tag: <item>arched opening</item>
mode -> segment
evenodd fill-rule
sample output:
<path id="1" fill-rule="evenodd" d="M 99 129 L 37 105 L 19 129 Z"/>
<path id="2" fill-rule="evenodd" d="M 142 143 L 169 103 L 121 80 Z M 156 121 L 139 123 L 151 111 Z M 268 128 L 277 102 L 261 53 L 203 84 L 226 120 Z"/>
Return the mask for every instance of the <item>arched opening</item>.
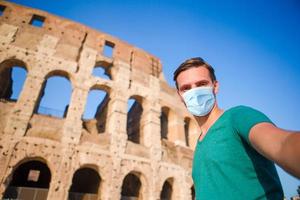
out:
<path id="1" fill-rule="evenodd" d="M 0 66 L 0 99 L 3 99 L 11 101 L 17 101 L 21 92 L 27 75 L 27 71 L 26 70 L 25 65 L 22 61 L 11 59 L 12 60 L 7 60 L 1 63 Z"/>
<path id="2" fill-rule="evenodd" d="M 0 5 L 0 16 L 2 16 L 3 15 L 6 8 L 6 6 L 2 5 Z"/>
<path id="3" fill-rule="evenodd" d="M 195 191 L 194 184 L 191 188 L 191 192 L 192 200 L 195 200 Z"/>
<path id="4" fill-rule="evenodd" d="M 142 198 L 141 189 L 142 185 L 139 175 L 133 174 L 134 173 L 130 173 L 124 178 L 122 186 L 121 199 L 122 200 L 141 200 Z"/>
<path id="5" fill-rule="evenodd" d="M 59 74 L 59 75 L 54 74 L 54 75 L 49 76 L 44 83 L 41 91 L 39 100 L 37 106 L 36 112 L 39 114 L 42 114 L 60 118 L 65 118 L 67 114 L 69 105 L 70 97 L 71 97 L 72 89 L 70 82 L 67 77 L 67 76 L 63 74 L 63 75 Z"/>
<path id="6" fill-rule="evenodd" d="M 140 141 L 141 131 L 141 123 L 143 110 L 142 103 L 142 99 L 143 98 L 139 97 L 134 96 L 136 97 L 132 97 L 128 100 L 128 104 L 127 123 L 127 130 L 128 140 L 129 140 L 135 143 L 140 143 L 141 139 Z"/>
<path id="7" fill-rule="evenodd" d="M 72 184 L 69 191 L 69 195 L 68 199 L 70 200 L 93 199 L 97 199 L 98 194 L 101 180 L 101 178 L 98 173 L 94 170 L 90 168 L 82 168 L 77 170 L 73 176 L 72 183 Z"/>
<path id="8" fill-rule="evenodd" d="M 161 130 L 161 138 L 164 139 L 168 139 L 168 130 L 169 132 L 168 128 L 169 124 L 168 120 L 170 119 L 168 119 L 169 113 L 169 108 L 165 107 L 162 107 L 161 112 L 160 118 Z"/>
<path id="9" fill-rule="evenodd" d="M 171 200 L 172 198 L 173 188 L 172 190 L 173 180 L 174 179 L 170 178 L 168 179 L 164 182 L 162 190 L 160 195 L 160 199 L 163 200 Z"/>
<path id="10" fill-rule="evenodd" d="M 109 63 L 102 61 L 104 62 L 97 62 L 93 70 L 92 75 L 96 77 L 99 77 L 105 79 L 110 80 L 112 79 L 111 74 L 111 65 Z"/>
<path id="11" fill-rule="evenodd" d="M 13 172 L 13 176 L 11 181 L 4 194 L 3 199 L 13 199 L 38 200 L 42 200 L 47 199 L 48 192 L 49 186 L 51 179 L 51 172 L 46 164 L 39 161 L 29 161 L 22 164 Z"/>
<path id="12" fill-rule="evenodd" d="M 97 133 L 105 133 L 107 115 L 108 109 L 109 99 L 110 101 L 109 95 L 106 91 L 97 89 L 93 89 L 89 92 L 88 96 L 84 114 L 83 117 L 83 123 L 84 127 L 88 130 L 91 129 L 90 126 L 96 126 Z"/>
<path id="13" fill-rule="evenodd" d="M 185 138 L 186 146 L 190 146 L 190 141 L 189 143 L 190 137 L 189 139 L 190 135 L 189 137 L 190 122 L 190 118 L 186 117 L 184 120 L 184 128 Z"/>

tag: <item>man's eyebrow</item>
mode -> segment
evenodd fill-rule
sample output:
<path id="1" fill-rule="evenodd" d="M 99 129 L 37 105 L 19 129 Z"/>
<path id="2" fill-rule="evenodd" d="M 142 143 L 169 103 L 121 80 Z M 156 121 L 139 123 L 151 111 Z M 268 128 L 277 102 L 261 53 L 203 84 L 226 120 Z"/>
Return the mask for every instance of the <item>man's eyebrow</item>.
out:
<path id="1" fill-rule="evenodd" d="M 186 88 L 190 87 L 190 84 L 184 84 L 180 86 L 179 89 Z"/>
<path id="2" fill-rule="evenodd" d="M 196 83 L 207 82 L 209 81 L 205 79 L 201 79 L 203 80 L 196 81 Z"/>
<path id="3" fill-rule="evenodd" d="M 199 84 L 206 83 L 204 84 L 209 83 L 209 80 L 201 80 L 199 81 L 198 81 L 194 84 Z"/>

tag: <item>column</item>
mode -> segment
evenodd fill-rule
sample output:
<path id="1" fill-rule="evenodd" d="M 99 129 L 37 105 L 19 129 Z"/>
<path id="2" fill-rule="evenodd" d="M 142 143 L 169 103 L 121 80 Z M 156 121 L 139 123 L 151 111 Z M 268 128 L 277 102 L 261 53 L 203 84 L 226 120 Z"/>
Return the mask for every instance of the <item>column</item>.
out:
<path id="1" fill-rule="evenodd" d="M 65 121 L 63 129 L 63 136 L 62 141 L 69 143 L 77 143 L 79 142 L 82 130 L 82 121 L 81 117 L 83 115 L 89 89 L 87 84 L 86 86 L 86 81 L 88 84 L 88 79 L 95 64 L 96 56 L 97 52 L 94 50 L 87 47 L 84 47 L 80 55 L 79 61 L 78 66 L 79 64 L 79 70 L 76 74 L 76 80 L 74 77 L 73 86 L 74 88 L 72 94 L 67 115 Z"/>
<path id="2" fill-rule="evenodd" d="M 4 130 L 5 134 L 13 134 L 18 137 L 24 136 L 25 133 L 27 129 L 28 124 L 34 110 L 40 94 L 40 90 L 42 89 L 42 85 L 44 81 L 44 79 L 36 74 L 35 74 L 34 70 L 33 70 L 28 73 L 27 77 L 23 86 L 23 90 L 21 91 L 20 96 L 15 106 L 10 113 L 10 115 L 8 119 L 7 124 Z"/>

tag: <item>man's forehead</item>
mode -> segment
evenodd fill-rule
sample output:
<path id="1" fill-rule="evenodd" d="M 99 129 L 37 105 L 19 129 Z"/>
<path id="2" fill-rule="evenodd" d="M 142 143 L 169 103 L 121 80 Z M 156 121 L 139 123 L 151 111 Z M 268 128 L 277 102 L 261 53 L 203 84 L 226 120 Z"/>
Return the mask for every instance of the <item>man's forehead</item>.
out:
<path id="1" fill-rule="evenodd" d="M 203 79 L 206 80 L 210 80 L 210 76 L 209 71 L 207 68 L 203 67 L 194 67 L 183 71 L 178 75 L 177 80 L 178 82 L 185 81 L 193 79 L 193 80 L 197 79 L 199 80 Z"/>

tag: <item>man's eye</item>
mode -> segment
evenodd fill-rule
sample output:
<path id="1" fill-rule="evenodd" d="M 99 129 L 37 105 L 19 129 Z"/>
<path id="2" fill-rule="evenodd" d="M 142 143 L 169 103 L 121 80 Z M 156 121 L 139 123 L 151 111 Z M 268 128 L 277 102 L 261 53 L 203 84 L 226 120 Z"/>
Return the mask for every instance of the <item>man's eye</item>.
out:
<path id="1" fill-rule="evenodd" d="M 209 84 L 205 82 L 200 82 L 202 83 L 198 83 L 197 86 L 199 87 L 203 86 L 207 86 Z"/>
<path id="2" fill-rule="evenodd" d="M 184 92 L 188 91 L 190 88 L 182 88 L 181 91 Z"/>

